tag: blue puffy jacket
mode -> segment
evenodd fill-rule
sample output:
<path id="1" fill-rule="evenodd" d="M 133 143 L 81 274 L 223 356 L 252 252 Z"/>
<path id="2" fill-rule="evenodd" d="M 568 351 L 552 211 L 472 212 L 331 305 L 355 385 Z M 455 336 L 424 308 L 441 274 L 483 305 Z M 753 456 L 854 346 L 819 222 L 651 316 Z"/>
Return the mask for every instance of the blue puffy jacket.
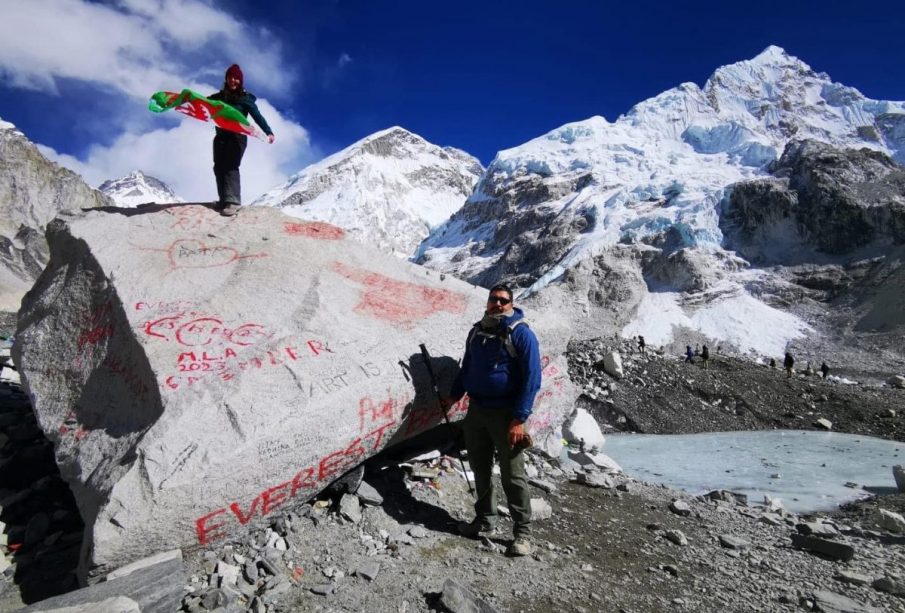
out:
<path id="1" fill-rule="evenodd" d="M 450 396 L 458 400 L 467 391 L 471 399 L 480 406 L 491 408 L 512 407 L 513 418 L 523 422 L 531 415 L 532 407 L 541 383 L 541 366 L 539 345 L 536 337 L 528 325 L 518 325 L 511 331 L 511 340 L 516 350 L 516 357 L 512 357 L 507 350 L 502 338 L 513 323 L 525 317 L 520 308 L 514 308 L 513 314 L 501 320 L 497 336 L 489 336 L 470 331 L 461 370 L 454 381 Z"/>

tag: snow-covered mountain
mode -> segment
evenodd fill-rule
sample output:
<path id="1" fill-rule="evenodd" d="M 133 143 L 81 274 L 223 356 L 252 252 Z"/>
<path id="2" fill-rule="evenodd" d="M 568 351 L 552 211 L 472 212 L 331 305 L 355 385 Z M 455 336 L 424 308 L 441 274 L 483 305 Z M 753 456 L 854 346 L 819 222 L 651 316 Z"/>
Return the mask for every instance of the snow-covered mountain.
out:
<path id="1" fill-rule="evenodd" d="M 399 127 L 394 127 L 374 134 L 302 170 L 283 184 L 255 200 L 252 205 L 277 207 L 296 217 L 328 222 L 346 229 L 354 238 L 403 257 L 411 256 L 418 244 L 437 226 L 463 205 L 484 170 L 479 161 L 461 150 L 433 145 L 419 136 Z"/>
<path id="2" fill-rule="evenodd" d="M 780 356 L 789 342 L 798 342 L 817 333 L 809 321 L 769 299 L 765 276 L 781 284 L 783 275 L 755 267 L 733 250 L 720 225 L 722 207 L 737 182 L 768 176 L 768 169 L 792 140 L 813 139 L 841 148 L 866 147 L 905 162 L 905 103 L 871 100 L 853 88 L 838 84 L 777 47 L 770 47 L 755 58 L 717 69 L 703 88 L 687 82 L 639 104 L 612 123 L 600 116 L 572 123 L 496 156 L 466 204 L 420 246 L 415 261 L 485 286 L 506 279 L 540 300 L 555 301 L 574 315 L 578 335 L 616 331 L 628 337 L 639 333 L 655 344 L 681 343 L 696 335 L 754 353 Z M 774 236 L 776 243 L 801 240 L 794 234 Z"/>
<path id="3" fill-rule="evenodd" d="M 183 202 L 166 183 L 145 174 L 139 170 L 135 170 L 126 176 L 118 179 L 107 180 L 97 188 L 108 196 L 120 207 L 131 208 L 145 203 L 154 202 L 160 204 L 164 203 Z"/>

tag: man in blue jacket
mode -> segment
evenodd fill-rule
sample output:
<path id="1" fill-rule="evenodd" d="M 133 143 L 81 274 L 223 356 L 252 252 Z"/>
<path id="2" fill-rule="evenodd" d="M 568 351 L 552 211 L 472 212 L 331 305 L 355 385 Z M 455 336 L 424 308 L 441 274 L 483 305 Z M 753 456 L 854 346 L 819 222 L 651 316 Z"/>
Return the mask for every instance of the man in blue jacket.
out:
<path id="1" fill-rule="evenodd" d="M 514 307 L 512 290 L 504 284 L 491 288 L 484 317 L 469 332 L 461 370 L 453 384 L 447 403 L 456 402 L 467 392 L 469 396 L 469 407 L 463 426 L 469 463 L 474 473 L 477 492 L 474 521 L 460 525 L 460 533 L 475 539 L 483 532 L 492 531 L 497 509 L 492 473 L 495 452 L 499 459 L 502 484 L 514 524 L 514 540 L 508 551 L 509 555 L 527 556 L 534 550 L 530 540 L 531 508 L 523 451 L 531 442 L 525 426 L 541 383 L 541 366 L 538 340 L 525 321 L 522 310 Z"/>

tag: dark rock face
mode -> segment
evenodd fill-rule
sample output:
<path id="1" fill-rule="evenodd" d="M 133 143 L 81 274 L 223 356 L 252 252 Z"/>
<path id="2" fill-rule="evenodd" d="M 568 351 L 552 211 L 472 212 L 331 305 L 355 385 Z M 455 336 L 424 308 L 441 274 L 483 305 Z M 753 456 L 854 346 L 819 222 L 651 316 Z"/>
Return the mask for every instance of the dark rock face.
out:
<path id="1" fill-rule="evenodd" d="M 905 170 L 884 154 L 866 149 L 856 150 L 841 150 L 820 142 L 807 140 L 790 143 L 772 170 L 776 178 L 736 183 L 724 205 L 720 225 L 730 245 L 755 263 L 797 263 L 821 260 L 821 255 L 844 259 L 867 247 L 905 244 Z M 802 248 L 791 249 L 789 244 L 799 240 Z"/>
<path id="2" fill-rule="evenodd" d="M 554 180 L 531 174 L 512 180 L 496 183 L 493 176 L 484 179 L 482 198 L 469 200 L 447 223 L 468 220 L 460 231 L 478 230 L 490 220 L 496 220 L 494 234 L 472 242 L 467 253 L 463 251 L 458 258 L 498 255 L 495 264 L 474 275 L 465 277 L 469 282 L 488 287 L 502 279 L 521 287 L 528 287 L 564 256 L 580 234 L 594 229 L 595 221 L 592 210 L 581 208 L 565 211 L 543 205 L 580 190 L 592 180 L 590 174 L 582 173 Z M 424 263 L 423 256 L 417 263 Z"/>

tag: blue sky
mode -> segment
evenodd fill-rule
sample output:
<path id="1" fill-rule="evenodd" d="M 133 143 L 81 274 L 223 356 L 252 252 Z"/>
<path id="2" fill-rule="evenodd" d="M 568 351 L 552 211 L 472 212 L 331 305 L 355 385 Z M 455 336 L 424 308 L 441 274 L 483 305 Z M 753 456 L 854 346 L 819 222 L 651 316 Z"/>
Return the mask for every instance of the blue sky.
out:
<path id="1" fill-rule="evenodd" d="M 209 126 L 179 117 L 151 115 L 144 106 L 152 91 L 190 86 L 208 94 L 219 87 L 225 66 L 238 61 L 246 72 L 246 86 L 260 97 L 262 110 L 278 136 L 276 144 L 252 143 L 243 163 L 244 196 L 247 202 L 313 161 L 391 125 L 400 125 L 437 144 L 460 147 L 488 164 L 498 150 L 516 146 L 563 124 L 600 114 L 612 121 L 636 103 L 687 80 L 702 84 L 718 66 L 752 57 L 773 43 L 837 80 L 875 99 L 904 100 L 905 4 L 891 3 L 870 11 L 847 2 L 635 2 L 579 1 L 539 2 L 286 1 L 120 0 L 111 3 L 80 0 L 0 0 L 4 34 L 0 41 L 0 118 L 16 125 L 51 158 L 83 174 L 91 184 L 140 168 L 170 183 L 180 195 L 192 199 L 213 199 Z"/>

